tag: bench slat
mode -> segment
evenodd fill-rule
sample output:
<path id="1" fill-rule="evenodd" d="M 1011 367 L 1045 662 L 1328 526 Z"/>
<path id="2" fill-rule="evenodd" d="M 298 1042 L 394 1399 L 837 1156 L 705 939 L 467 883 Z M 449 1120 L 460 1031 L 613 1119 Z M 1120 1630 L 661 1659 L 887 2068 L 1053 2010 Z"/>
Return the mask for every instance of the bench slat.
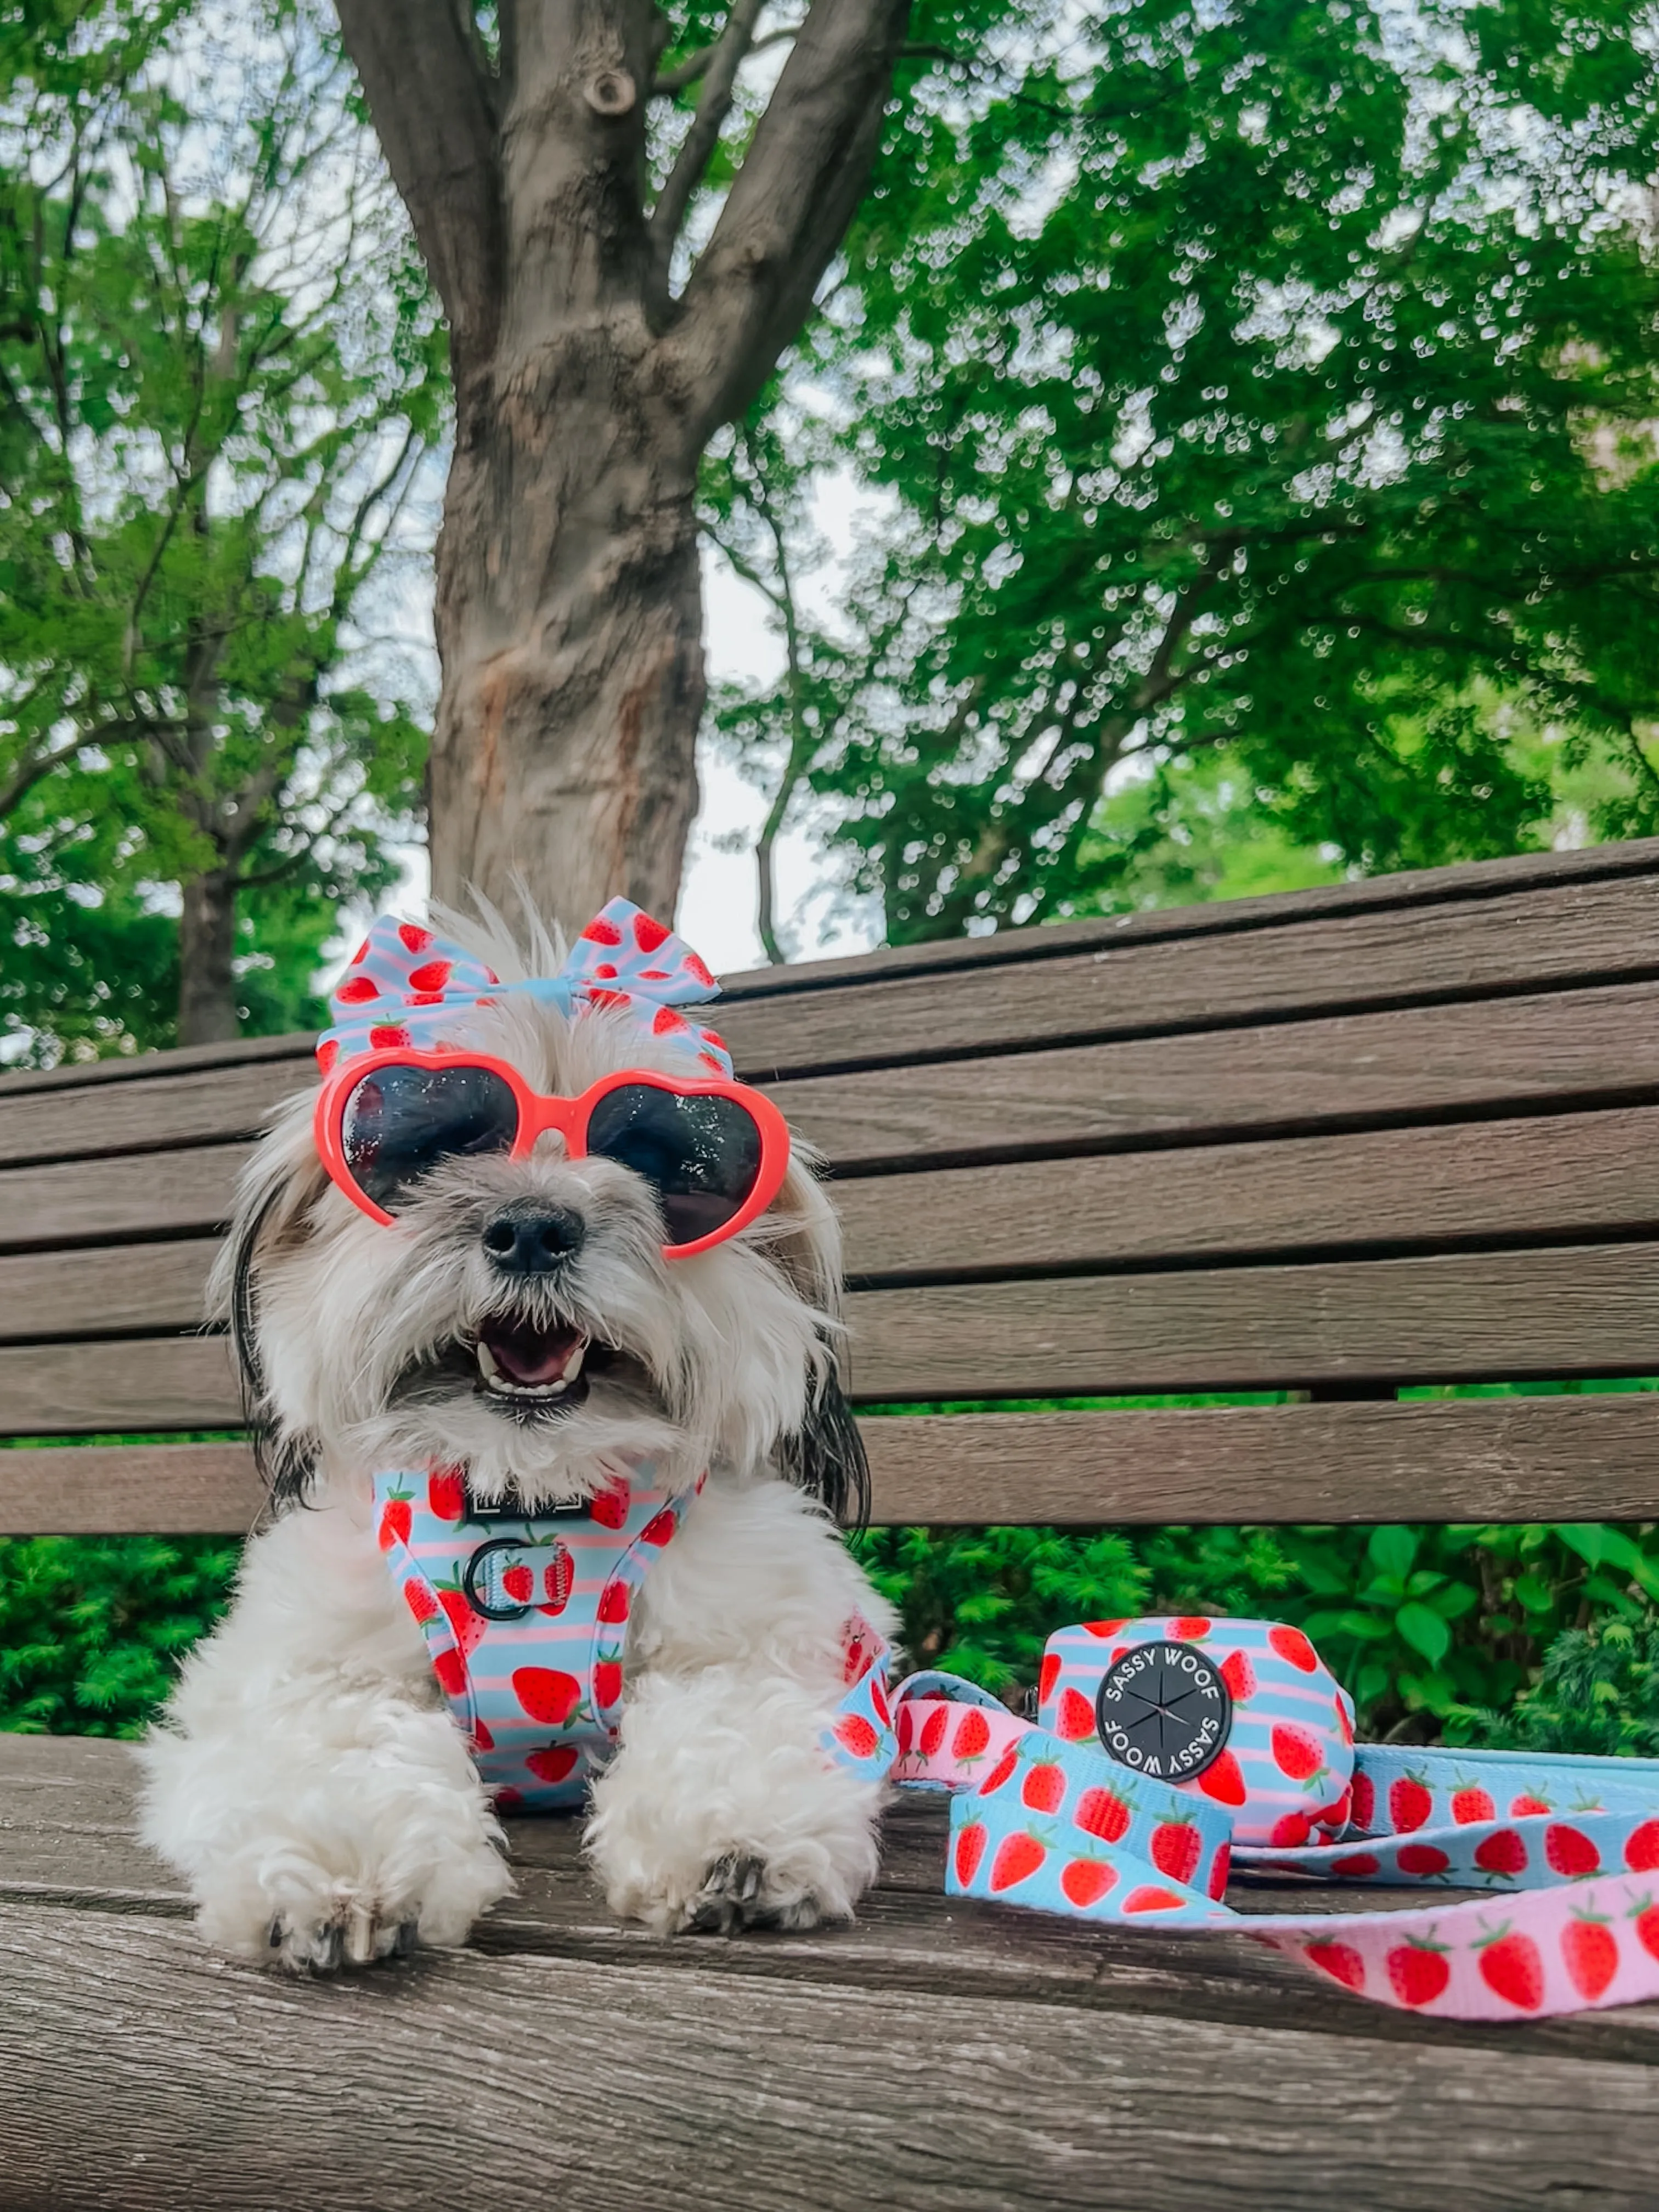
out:
<path id="1" fill-rule="evenodd" d="M 1348 2212 L 1420 2212 L 1427 2173 L 1437 2203 L 1638 2212 L 1646 2203 L 1653 2089 L 1648 2039 L 1620 2020 L 1572 2041 L 1548 2022 L 1493 2033 L 1344 2019 L 1340 1995 L 1292 1988 L 1286 1961 L 1267 2002 L 1238 2006 L 1236 1940 L 1072 1929 L 1063 1954 L 1015 1913 L 896 1898 L 872 1926 L 797 1938 L 653 1945 L 638 1938 L 538 1932 L 505 1920 L 477 1949 L 365 1979 L 293 1980 L 213 1957 L 174 1920 L 147 1911 L 0 1905 L 0 1955 L 9 1998 L 0 2041 L 0 2159 L 18 2204 L 171 2212 L 182 2203 L 302 2212 L 446 2203 L 539 2212 L 550 2197 L 645 2212 L 856 2212 L 878 2203 L 939 2212 L 1038 2212 L 1152 2205 L 1186 2212 L 1329 2212 L 1334 2176 Z M 429 2124 L 434 2089 L 458 2081 L 439 2128 Z"/>
<path id="2" fill-rule="evenodd" d="M 1659 983 L 1301 1021 L 1029 1053 L 997 1051 L 944 1062 L 791 1080 L 766 1086 L 799 1131 L 842 1172 L 999 1158 L 1037 1151 L 1121 1149 L 1360 1124 L 1649 1100 L 1659 1091 Z M 53 1101 L 64 1133 L 54 1136 L 46 1100 L 27 1101 L 35 1159 L 173 1148 L 179 1141 L 218 1146 L 250 1134 L 266 1111 L 296 1087 L 291 1069 L 259 1099 L 256 1086 L 273 1084 L 271 1069 L 233 1070 L 221 1112 L 204 1089 L 181 1102 L 164 1084 Z M 4 1158 L 5 1117 L 24 1102 L 0 1103 L 0 1158 Z M 174 1080 L 201 1086 L 219 1079 L 201 1074 Z"/>
<path id="3" fill-rule="evenodd" d="M 1651 979 L 1659 974 L 1659 879 L 1640 878 L 1613 884 L 1521 894 L 1454 908 L 1437 907 L 1300 922 L 1233 935 L 1119 945 L 890 981 L 865 977 L 786 997 L 735 1002 L 715 1018 L 742 1066 L 758 1076 L 981 1051 L 990 1038 L 1011 1047 L 1175 1031 L 1434 999 L 1476 1000 L 1510 992 Z"/>
<path id="4" fill-rule="evenodd" d="M 1213 2212 L 1216 2141 L 1228 2143 L 1226 2203 L 1245 2212 L 1325 2212 L 1337 2140 L 1346 2207 L 1418 2212 L 1425 2163 L 1467 2203 L 1638 2205 L 1658 2045 L 1650 2014 L 1628 2011 L 1496 2028 L 1365 2010 L 1276 1955 L 1232 1940 L 1072 1924 L 943 1898 L 944 1807 L 908 1800 L 885 1823 L 881 1875 L 853 1928 L 663 1944 L 611 1921 L 581 1862 L 577 1824 L 553 1819 L 507 1823 L 519 1893 L 483 1922 L 470 1951 L 331 1983 L 288 1980 L 214 1958 L 180 1923 L 179 1885 L 133 1838 L 133 1765 L 124 1746 L 0 1738 L 0 1822 L 10 1841 L 0 1902 L 0 2154 L 16 2203 L 173 2212 L 177 2203 L 380 2209 L 439 2201 L 540 2208 L 554 2172 L 572 2201 L 837 2212 L 879 2202 L 974 2212 L 1076 2204 Z M 465 2080 L 469 2091 L 436 2134 L 422 2124 L 435 2078 Z M 617 2051 L 646 2085 L 629 2098 L 627 2159 L 617 2159 Z M 526 2078 L 556 2082 L 557 2098 L 525 2105 Z M 1411 2161 L 1388 2157 L 1388 2137 L 1415 2146 Z M 939 2162 L 939 2128 L 963 2155 Z"/>
<path id="5" fill-rule="evenodd" d="M 867 1418 L 862 1425 L 872 1465 L 876 1524 L 976 1525 L 1012 1518 L 1040 1524 L 1391 1522 L 1441 1518 L 1482 1522 L 1651 1518 L 1659 1446 L 1659 1393 L 1044 1413 Z M 0 1451 L 0 1534 L 246 1534 L 263 1502 L 251 1455 L 242 1444 L 28 1447 Z"/>
<path id="6" fill-rule="evenodd" d="M 858 1293 L 849 1301 L 854 1388 L 861 1398 L 954 1399 L 1278 1389 L 1335 1382 L 1409 1383 L 1659 1372 L 1659 1245 L 1639 1244 L 1369 1261 L 1275 1265 L 985 1285 L 933 1285 Z"/>
<path id="7" fill-rule="evenodd" d="M 1203 1151 L 1167 1150 L 840 1180 L 835 1187 L 849 1276 L 866 1283 L 1280 1253 L 1528 1240 L 1564 1241 L 1659 1221 L 1659 1108 L 1647 1108 L 1246 1143 Z M 214 1229 L 225 1218 L 246 1146 L 217 1146 L 146 1157 L 142 1172 L 118 1160 L 0 1174 L 0 1245 L 27 1255 L 0 1258 L 0 1341 L 151 1325 L 194 1327 L 210 1247 L 198 1243 L 147 1256 L 138 1240 Z"/>
<path id="8" fill-rule="evenodd" d="M 1486 1113 L 1497 1108 L 1559 1109 L 1571 1103 L 1648 1103 L 1659 1088 L 1659 986 L 1649 986 L 1398 1012 L 1024 1054 L 1000 1053 L 930 1065 L 780 1083 L 770 1092 L 793 1124 L 843 1171 L 1177 1142 Z"/>
<path id="9" fill-rule="evenodd" d="M 155 1071 L 121 1085 L 91 1085 L 59 1091 L 10 1093 L 8 1079 L 0 1079 L 0 1168 L 215 1143 L 254 1135 L 283 1099 L 313 1082 L 316 1065 L 307 1051 L 304 1056 L 173 1073 L 172 1054 L 155 1056 Z"/>
<path id="10" fill-rule="evenodd" d="M 1231 1267 L 983 1284 L 934 1285 L 854 1293 L 848 1302 L 853 1390 L 862 1400 L 1003 1398 L 1297 1388 L 1329 1382 L 1400 1383 L 1632 1375 L 1659 1370 L 1659 1245 L 1641 1243 L 1389 1260 Z M 0 1348 L 0 1433 L 24 1435 L 223 1426 L 238 1417 L 227 1352 L 213 1338 L 152 1336 Z M 185 1248 L 152 1246 L 135 1251 L 170 1259 Z"/>

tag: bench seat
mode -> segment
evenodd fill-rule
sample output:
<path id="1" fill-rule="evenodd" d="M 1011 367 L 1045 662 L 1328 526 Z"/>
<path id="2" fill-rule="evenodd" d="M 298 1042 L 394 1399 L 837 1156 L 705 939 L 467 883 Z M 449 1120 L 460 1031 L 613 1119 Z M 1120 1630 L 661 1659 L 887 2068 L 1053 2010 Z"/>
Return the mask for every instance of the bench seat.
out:
<path id="1" fill-rule="evenodd" d="M 718 1020 L 737 1057 L 828 1159 L 848 1236 L 852 1394 L 865 1416 L 878 1522 L 899 1524 L 1650 1521 L 1659 1505 L 1659 840 L 895 951 L 732 979 Z M 1121 2207 L 1138 2212 L 1652 2212 L 1659 2124 L 1659 2007 L 1501 2028 L 1431 2021 L 1363 2003 L 1242 1938 L 1091 1928 L 943 1898 L 943 1806 L 905 1800 L 890 1817 L 883 1875 L 855 1926 L 801 1936 L 656 1941 L 613 1924 L 584 1875 L 569 1824 L 513 1824 L 520 1885 L 468 1948 L 335 1981 L 290 1982 L 212 1956 L 193 1934 L 179 1885 L 132 1838 L 131 1755 L 118 1744 L 0 1737 L 0 2212 L 425 2211 L 840 2212 L 840 2209 Z M 260 1504 L 226 1344 L 204 1328 L 204 1283 L 238 1170 L 272 1108 L 312 1078 L 311 1039 L 295 1036 L 0 1078 L 0 1534 L 246 1531 Z M 1296 1893 L 1300 1904 L 1385 1905 L 1388 1893 Z M 1233 1402 L 1124 1404 L 1176 1392 Z M 1289 1895 L 1235 1885 L 1242 1908 Z"/>
<path id="2" fill-rule="evenodd" d="M 0 1993 L 6 2063 L 0 2079 L 0 2204 L 54 2212 L 118 2206 L 122 2212 L 393 2212 L 410 2206 L 639 2212 L 851 2212 L 851 2208 L 1121 2208 L 1132 2212 L 1412 2212 L 1454 2205 L 1477 2212 L 1635 2212 L 1655 2203 L 1651 2164 L 1659 2092 L 1659 2008 L 1503 2028 L 1415 2020 L 1358 2002 L 1243 1939 L 1087 1928 L 943 1897 L 944 1804 L 911 1796 L 889 1815 L 883 1874 L 856 1926 L 797 1936 L 657 1940 L 613 1923 L 582 1867 L 572 1821 L 510 1822 L 520 1889 L 482 1924 L 471 1948 L 331 1982 L 291 1982 L 213 1956 L 195 1937 L 178 1882 L 133 1838 L 131 1753 L 112 1742 L 0 1737 Z M 1275 1910 L 1288 1891 L 1236 1882 L 1233 1903 Z M 1358 1893 L 1323 1892 L 1318 1902 L 1346 1908 Z"/>

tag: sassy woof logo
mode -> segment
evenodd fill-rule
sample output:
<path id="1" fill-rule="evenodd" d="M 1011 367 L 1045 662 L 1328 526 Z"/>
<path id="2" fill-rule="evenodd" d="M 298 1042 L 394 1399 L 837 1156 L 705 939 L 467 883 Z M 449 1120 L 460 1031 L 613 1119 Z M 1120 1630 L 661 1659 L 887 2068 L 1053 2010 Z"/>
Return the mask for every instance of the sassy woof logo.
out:
<path id="1" fill-rule="evenodd" d="M 1203 1651 L 1187 1643 L 1159 1641 L 1134 1646 L 1109 1668 L 1101 1679 L 1096 1701 L 1096 1721 L 1102 1745 L 1113 1760 L 1166 1784 L 1189 1780 L 1203 1772 L 1224 1748 L 1231 1725 L 1233 1699 L 1218 1668 Z"/>

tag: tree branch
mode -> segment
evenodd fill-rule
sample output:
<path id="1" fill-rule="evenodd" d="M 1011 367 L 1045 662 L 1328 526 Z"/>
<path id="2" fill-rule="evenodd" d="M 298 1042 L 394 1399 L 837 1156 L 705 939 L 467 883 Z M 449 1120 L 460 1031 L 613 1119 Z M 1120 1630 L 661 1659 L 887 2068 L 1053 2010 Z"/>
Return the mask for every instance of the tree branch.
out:
<path id="1" fill-rule="evenodd" d="M 3 820 L 35 785 L 83 750 L 100 742 L 100 732 L 77 732 L 74 738 L 21 764 L 9 780 L 0 786 L 0 820 Z"/>
<path id="2" fill-rule="evenodd" d="M 705 74 L 720 48 L 718 41 L 693 53 L 654 77 L 650 88 L 650 97 L 671 97 L 699 80 Z M 751 40 L 747 51 L 752 55 L 794 39 L 797 28 L 791 25 L 773 31 L 758 39 Z"/>
<path id="3" fill-rule="evenodd" d="M 665 340 L 691 390 L 695 437 L 700 441 L 749 404 L 810 312 L 814 292 L 862 196 L 878 143 L 896 56 L 909 17 L 911 0 L 813 0 L 709 241 L 684 292 L 681 320 Z"/>
<path id="4" fill-rule="evenodd" d="M 379 138 L 449 321 L 457 382 L 486 359 L 493 343 L 501 297 L 503 239 L 493 86 L 477 51 L 467 0 L 337 0 L 343 35 L 363 87 Z"/>
<path id="5" fill-rule="evenodd" d="M 707 169 L 732 104 L 738 72 L 751 46 L 755 26 L 767 0 L 733 0 L 725 27 L 710 53 L 696 112 L 650 216 L 649 228 L 659 287 L 665 295 L 672 251 L 691 199 Z"/>

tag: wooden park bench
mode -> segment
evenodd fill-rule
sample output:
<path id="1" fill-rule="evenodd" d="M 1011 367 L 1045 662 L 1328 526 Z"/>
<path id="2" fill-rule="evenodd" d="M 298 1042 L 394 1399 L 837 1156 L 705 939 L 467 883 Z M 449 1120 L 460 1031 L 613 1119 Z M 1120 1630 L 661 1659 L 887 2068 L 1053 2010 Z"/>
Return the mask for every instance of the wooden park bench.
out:
<path id="1" fill-rule="evenodd" d="M 734 978 L 719 1021 L 739 1060 L 831 1159 L 848 1240 L 854 1394 L 866 1404 L 992 1401 L 990 1410 L 869 1419 L 877 1518 L 901 1523 L 1636 1520 L 1656 1514 L 1659 1395 L 1405 1396 L 1408 1387 L 1659 1373 L 1659 841 L 918 948 Z M 582 1871 L 569 1823 L 514 1823 L 520 1886 L 469 1949 L 331 1982 L 289 1982 L 215 1958 L 196 1942 L 178 1884 L 132 1840 L 131 1757 L 118 1743 L 0 1737 L 0 2207 L 363 2212 L 404 2206 L 824 2212 L 824 2208 L 1116 2206 L 1196 2212 L 1650 2208 L 1659 2198 L 1659 2007 L 1500 2029 L 1436 2023 L 1362 2004 L 1239 1939 L 1091 1929 L 944 1898 L 942 1808 L 909 1800 L 893 1813 L 883 1878 L 852 1929 L 661 1943 L 611 1923 Z M 276 1101 L 310 1079 L 307 1039 L 292 1036 L 0 1080 L 0 1434 L 36 1439 L 234 1429 L 238 1407 L 222 1342 L 198 1333 L 204 1273 L 247 1144 Z M 243 1531 L 260 1501 L 238 1445 L 167 1441 L 0 1449 L 0 1531 Z M 997 1401 L 1202 1392 L 1280 1400 L 1185 1409 L 995 1410 Z"/>

